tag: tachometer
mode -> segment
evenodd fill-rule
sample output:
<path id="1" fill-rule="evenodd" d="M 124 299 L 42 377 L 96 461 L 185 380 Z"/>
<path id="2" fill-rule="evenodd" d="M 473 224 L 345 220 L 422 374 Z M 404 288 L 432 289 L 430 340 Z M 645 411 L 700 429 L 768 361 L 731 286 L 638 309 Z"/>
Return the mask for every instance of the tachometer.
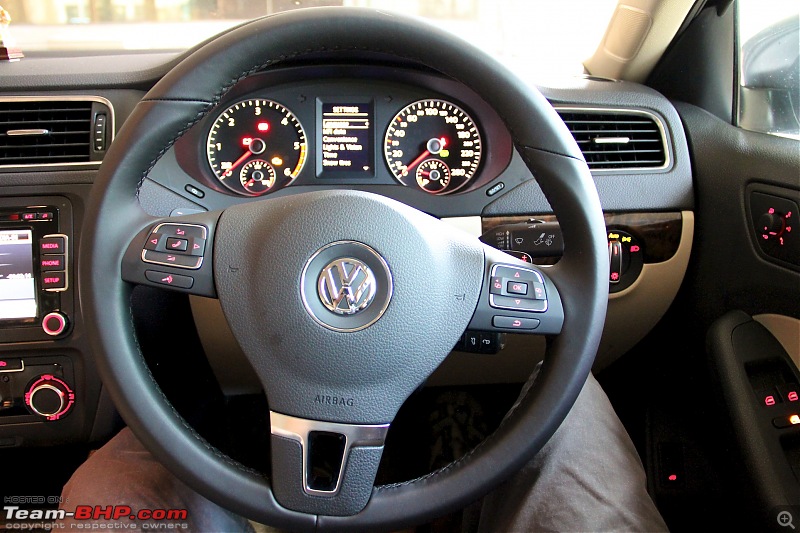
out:
<path id="1" fill-rule="evenodd" d="M 474 177 L 480 165 L 482 156 L 482 146 L 480 134 L 475 122 L 464 110 L 452 103 L 437 99 L 427 99 L 412 103 L 397 113 L 387 129 L 384 144 L 385 159 L 393 175 L 404 185 L 418 187 L 431 194 L 447 194 L 461 189 Z"/>
<path id="2" fill-rule="evenodd" d="M 307 157 L 307 144 L 304 129 L 292 112 L 278 102 L 262 99 L 250 99 L 236 103 L 221 113 L 211 127 L 207 142 L 207 156 L 209 164 L 217 179 L 227 188 L 239 194 L 254 196 L 262 194 L 286 185 L 295 179 L 302 169 Z"/>

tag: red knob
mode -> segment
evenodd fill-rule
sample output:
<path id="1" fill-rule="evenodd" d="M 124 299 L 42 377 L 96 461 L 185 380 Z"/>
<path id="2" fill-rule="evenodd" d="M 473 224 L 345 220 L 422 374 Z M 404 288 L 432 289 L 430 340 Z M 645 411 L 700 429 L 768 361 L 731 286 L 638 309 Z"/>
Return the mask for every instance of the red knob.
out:
<path id="1" fill-rule="evenodd" d="M 73 407 L 75 400 L 75 394 L 65 381 L 50 374 L 45 374 L 40 376 L 31 383 L 24 396 L 25 402 L 31 412 L 44 418 L 49 421 L 58 420 L 67 414 Z"/>
<path id="2" fill-rule="evenodd" d="M 42 327 L 45 333 L 51 336 L 59 336 L 66 330 L 69 324 L 67 316 L 60 312 L 53 312 L 46 314 L 42 321 Z"/>

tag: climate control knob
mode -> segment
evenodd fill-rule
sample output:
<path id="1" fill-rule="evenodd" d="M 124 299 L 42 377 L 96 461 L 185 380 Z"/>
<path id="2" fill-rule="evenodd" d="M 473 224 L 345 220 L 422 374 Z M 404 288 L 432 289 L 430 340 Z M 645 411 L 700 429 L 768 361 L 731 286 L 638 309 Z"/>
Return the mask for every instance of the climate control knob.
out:
<path id="1" fill-rule="evenodd" d="M 31 412 L 50 421 L 59 420 L 71 411 L 75 401 L 75 393 L 64 380 L 49 374 L 43 374 L 37 378 L 30 384 L 24 397 L 25 403 Z"/>

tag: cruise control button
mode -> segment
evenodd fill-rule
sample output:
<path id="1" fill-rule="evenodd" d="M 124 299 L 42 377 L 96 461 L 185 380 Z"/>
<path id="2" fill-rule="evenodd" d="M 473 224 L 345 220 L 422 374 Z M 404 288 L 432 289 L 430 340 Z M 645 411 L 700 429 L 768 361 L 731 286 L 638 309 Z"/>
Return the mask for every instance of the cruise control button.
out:
<path id="1" fill-rule="evenodd" d="M 547 308 L 547 300 L 534 300 L 529 298 L 519 297 L 508 297 L 504 296 L 490 295 L 490 305 L 496 308 L 500 308 L 531 312 L 544 312 Z"/>
<path id="2" fill-rule="evenodd" d="M 522 295 L 526 295 L 528 292 L 528 284 L 523 282 L 509 281 L 507 284 L 507 291 L 509 294 Z"/>
<path id="3" fill-rule="evenodd" d="M 498 328 L 520 330 L 531 330 L 536 329 L 540 323 L 539 319 L 522 318 L 503 316 L 494 316 L 492 320 L 493 326 Z"/>
<path id="4" fill-rule="evenodd" d="M 147 270 L 145 273 L 146 278 L 150 281 L 157 284 L 188 289 L 192 287 L 194 280 L 192 277 L 151 270 Z"/>
<path id="5" fill-rule="evenodd" d="M 39 241 L 40 251 L 45 254 L 65 254 L 65 241 L 64 237 L 50 237 L 48 238 L 44 238 Z"/>
<path id="6" fill-rule="evenodd" d="M 498 353 L 499 349 L 499 333 L 493 332 L 480 332 L 480 346 L 479 353 L 488 354 L 494 354 Z"/>
<path id="7" fill-rule="evenodd" d="M 182 252 L 187 250 L 189 242 L 187 239 L 176 238 L 172 237 L 168 237 L 166 240 L 166 249 L 170 251 L 175 251 Z"/>
<path id="8" fill-rule="evenodd" d="M 465 338 L 464 347 L 465 351 L 475 352 L 480 349 L 480 333 L 476 331 L 469 330 L 465 332 Z"/>

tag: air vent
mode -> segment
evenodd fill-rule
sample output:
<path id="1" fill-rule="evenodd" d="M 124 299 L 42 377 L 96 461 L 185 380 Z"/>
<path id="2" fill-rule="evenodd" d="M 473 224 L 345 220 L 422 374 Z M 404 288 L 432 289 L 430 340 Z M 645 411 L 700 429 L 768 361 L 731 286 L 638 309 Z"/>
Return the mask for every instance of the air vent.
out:
<path id="1" fill-rule="evenodd" d="M 65 98 L 33 97 L 29 98 L 0 98 L 0 166 L 67 165 L 99 163 L 110 141 L 113 130 L 113 113 L 107 100 L 95 97 Z"/>
<path id="2" fill-rule="evenodd" d="M 668 166 L 668 152 L 661 122 L 652 114 L 639 111 L 624 110 L 557 108 L 559 114 L 566 124 L 579 146 L 591 170 L 661 169 Z"/>

